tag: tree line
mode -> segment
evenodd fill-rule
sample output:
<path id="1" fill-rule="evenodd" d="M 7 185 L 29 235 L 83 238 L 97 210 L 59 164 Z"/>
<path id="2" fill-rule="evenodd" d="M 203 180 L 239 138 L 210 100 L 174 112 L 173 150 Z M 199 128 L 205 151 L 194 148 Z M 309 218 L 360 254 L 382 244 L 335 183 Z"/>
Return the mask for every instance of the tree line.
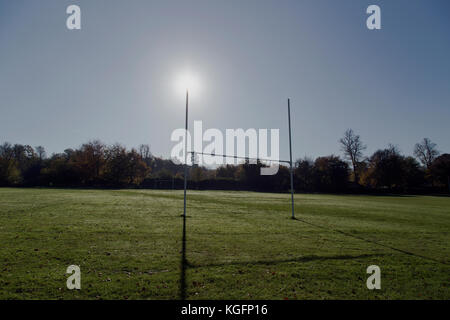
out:
<path id="1" fill-rule="evenodd" d="M 136 148 L 128 149 L 121 144 L 107 145 L 95 139 L 82 145 L 77 149 L 67 149 L 63 152 L 47 156 L 44 147 L 5 143 L 0 146 L 0 186 L 11 186 L 82 187 L 115 188 L 128 187 L 178 189 L 183 187 L 183 165 L 151 154 L 149 146 L 144 144 Z M 426 138 L 416 144 L 414 150 L 414 157 L 402 155 L 398 148 L 392 145 L 376 151 L 370 156 L 363 155 L 366 148 L 361 139 L 353 130 L 348 129 L 339 141 L 343 157 L 336 155 L 322 156 L 315 159 L 307 157 L 296 160 L 294 167 L 294 185 L 297 192 L 305 192 L 357 193 L 364 192 L 428 193 L 443 192 L 450 190 L 450 154 L 440 154 L 435 143 Z M 282 192 L 288 191 L 290 187 L 290 169 L 285 166 L 280 166 L 278 173 L 272 176 L 260 176 L 260 169 L 264 164 L 259 161 L 252 165 L 248 160 L 236 165 L 224 165 L 214 169 L 206 168 L 195 164 L 189 167 L 189 187 L 196 189 L 219 189 Z"/>

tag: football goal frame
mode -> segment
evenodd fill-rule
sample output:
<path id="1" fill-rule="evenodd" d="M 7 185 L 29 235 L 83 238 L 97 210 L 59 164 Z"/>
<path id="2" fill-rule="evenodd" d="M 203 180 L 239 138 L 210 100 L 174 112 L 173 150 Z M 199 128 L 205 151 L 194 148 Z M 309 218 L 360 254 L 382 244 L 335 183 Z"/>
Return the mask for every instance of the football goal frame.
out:
<path id="1" fill-rule="evenodd" d="M 292 157 L 292 145 L 291 124 L 290 99 L 289 97 L 287 101 L 288 109 L 288 118 L 289 140 L 289 148 L 290 160 L 275 160 L 271 159 L 255 158 L 233 155 L 220 154 L 189 151 L 185 153 L 184 174 L 184 211 L 183 216 L 186 217 L 187 190 L 187 155 L 190 154 L 192 158 L 192 165 L 195 161 L 195 154 L 208 156 L 228 158 L 232 158 L 238 160 L 250 160 L 258 162 L 259 161 L 263 161 L 273 163 L 285 163 L 289 164 L 290 172 L 290 182 L 291 204 L 291 218 L 295 220 L 294 197 L 294 193 L 293 170 L 294 172 Z M 187 124 L 188 96 L 186 96 L 186 133 L 187 131 Z M 187 144 L 184 146 L 187 147 Z"/>

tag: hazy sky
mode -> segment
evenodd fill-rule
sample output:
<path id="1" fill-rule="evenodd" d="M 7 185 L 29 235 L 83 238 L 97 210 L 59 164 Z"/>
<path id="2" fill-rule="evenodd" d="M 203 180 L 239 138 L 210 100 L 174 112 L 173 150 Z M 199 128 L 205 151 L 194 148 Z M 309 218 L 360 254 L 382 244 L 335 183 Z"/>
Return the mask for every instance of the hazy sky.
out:
<path id="1" fill-rule="evenodd" d="M 390 143 L 397 144 L 402 152 L 411 154 L 415 143 L 424 137 L 430 137 L 442 151 L 450 153 L 450 0 L 419 1 L 331 0 L 326 1 L 198 0 L 170 1 L 53 0 L 39 1 L 0 0 L 0 141 L 45 146 L 48 152 L 61 152 L 68 147 L 74 148 L 96 137 L 109 144 L 119 142 L 131 147 L 149 143 L 154 154 L 168 157 L 173 146 L 169 136 L 173 130 L 184 126 L 184 101 L 172 86 L 177 74 L 188 68 L 199 74 L 202 86 L 200 92 L 191 92 L 190 120 L 203 120 L 203 128 L 280 128 L 281 158 L 288 158 L 286 99 L 292 98 L 293 143 L 294 157 L 340 154 L 338 140 L 347 128 L 353 128 L 368 146 L 367 154 Z M 366 9 L 371 3 L 380 5 L 382 12 L 382 30 L 371 31 L 366 28 Z M 82 30 L 71 31 L 66 28 L 66 7 L 74 3 L 81 7 Z"/>

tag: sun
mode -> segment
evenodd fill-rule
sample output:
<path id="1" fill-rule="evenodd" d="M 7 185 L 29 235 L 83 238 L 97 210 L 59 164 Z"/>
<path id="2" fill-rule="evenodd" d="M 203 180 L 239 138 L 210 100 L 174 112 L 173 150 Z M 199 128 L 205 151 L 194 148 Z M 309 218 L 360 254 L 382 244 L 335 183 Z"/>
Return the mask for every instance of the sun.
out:
<path id="1" fill-rule="evenodd" d="M 178 95 L 179 94 L 185 94 L 187 90 L 188 92 L 189 90 L 189 94 L 194 93 L 194 94 L 198 94 L 201 90 L 201 86 L 200 81 L 198 76 L 195 72 L 189 71 L 185 71 L 178 74 L 175 79 L 175 89 Z"/>

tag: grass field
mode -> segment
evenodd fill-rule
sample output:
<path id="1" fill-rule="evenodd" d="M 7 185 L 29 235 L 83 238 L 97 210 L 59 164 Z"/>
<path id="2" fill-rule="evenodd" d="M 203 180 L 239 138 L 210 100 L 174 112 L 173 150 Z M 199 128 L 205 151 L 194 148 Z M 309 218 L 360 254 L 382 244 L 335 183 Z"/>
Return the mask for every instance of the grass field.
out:
<path id="1" fill-rule="evenodd" d="M 182 220 L 183 191 L 16 189 L 0 189 L 0 299 L 179 299 L 181 294 L 180 281 L 185 283 L 185 294 L 188 299 L 450 299 L 450 269 L 450 197 L 303 195 L 295 195 L 297 220 L 290 219 L 290 197 L 286 194 L 269 194 L 245 192 L 224 192 L 188 191 L 188 217 L 186 221 L 186 265 L 182 268 Z M 73 264 L 81 266 L 81 290 L 67 290 L 66 285 L 66 268 Z M 368 290 L 366 286 L 366 267 L 377 264 L 381 269 L 381 290 Z"/>

